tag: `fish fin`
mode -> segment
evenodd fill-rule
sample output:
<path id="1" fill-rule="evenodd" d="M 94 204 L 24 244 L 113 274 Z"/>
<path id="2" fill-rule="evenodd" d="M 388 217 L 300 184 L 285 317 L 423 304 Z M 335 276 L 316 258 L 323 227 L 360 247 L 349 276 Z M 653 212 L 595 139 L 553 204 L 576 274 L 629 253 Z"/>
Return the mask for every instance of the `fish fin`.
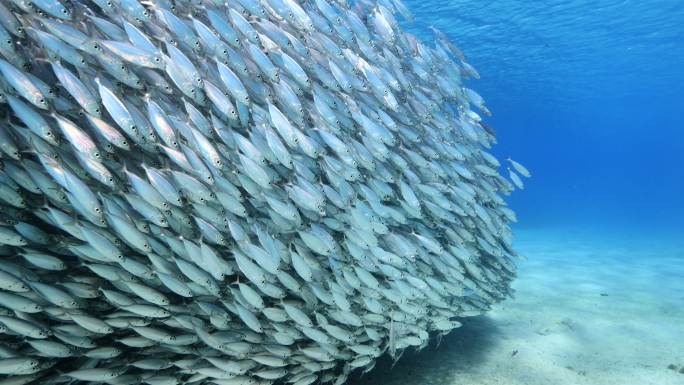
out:
<path id="1" fill-rule="evenodd" d="M 396 364 L 401 358 L 402 357 L 404 352 L 405 352 L 405 349 L 401 349 L 401 350 L 397 356 L 393 357 L 393 361 L 391 367 L 392 370 L 393 368 Z"/>
<path id="2" fill-rule="evenodd" d="M 69 225 L 69 226 L 73 225 L 78 226 L 80 227 L 80 223 L 78 219 L 78 214 L 75 210 L 73 214 L 74 215 L 73 220 L 68 222 L 65 222 L 64 225 Z"/>

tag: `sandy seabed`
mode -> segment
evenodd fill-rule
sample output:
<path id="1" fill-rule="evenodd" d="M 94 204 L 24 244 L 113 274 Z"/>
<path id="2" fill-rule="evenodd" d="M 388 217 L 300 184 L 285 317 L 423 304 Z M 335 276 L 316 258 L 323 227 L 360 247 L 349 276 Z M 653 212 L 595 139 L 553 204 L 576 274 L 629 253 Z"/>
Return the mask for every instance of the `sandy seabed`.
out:
<path id="1" fill-rule="evenodd" d="M 445 337 L 437 347 L 436 341 L 419 353 L 407 352 L 395 365 L 385 356 L 373 371 L 353 379 L 350 385 L 538 385 L 632 385 L 684 385 L 684 234 L 666 234 L 649 231 L 609 231 L 571 230 L 520 230 L 516 232 L 516 248 L 529 259 L 519 263 L 519 275 L 513 286 L 516 290 L 515 298 L 497 305 L 486 315 L 465 320 L 463 326 Z"/>

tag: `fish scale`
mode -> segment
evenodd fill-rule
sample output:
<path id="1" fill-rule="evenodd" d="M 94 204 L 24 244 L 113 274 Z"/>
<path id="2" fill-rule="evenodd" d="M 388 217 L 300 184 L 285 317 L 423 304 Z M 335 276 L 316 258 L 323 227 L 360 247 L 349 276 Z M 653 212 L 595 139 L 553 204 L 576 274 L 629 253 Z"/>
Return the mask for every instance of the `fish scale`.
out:
<path id="1" fill-rule="evenodd" d="M 217 383 L 246 384 L 275 380 L 298 384 L 344 382 L 352 366 L 370 370 L 384 349 L 396 357 L 409 346 L 422 347 L 430 332 L 442 334 L 461 325 L 455 318 L 476 315 L 509 296 L 515 268 L 509 223 L 517 219 L 501 196 L 524 187 L 521 177 L 532 176 L 522 164 L 509 158 L 509 171 L 488 150 L 497 140 L 478 113 L 490 115 L 483 98 L 462 81 L 479 75 L 445 34 L 435 30 L 436 44 L 431 46 L 402 30 L 396 18 L 414 18 L 401 0 L 350 2 L 267 0 L 172 2 L 165 0 L 69 1 L 39 0 L 32 7 L 22 0 L 0 5 L 0 21 L 10 39 L 21 38 L 23 43 L 0 48 L 0 84 L 9 119 L 0 136 L 1 160 L 0 209 L 9 214 L 9 226 L 0 226 L 0 303 L 14 311 L 0 314 L 0 344 L 11 340 L 20 356 L 0 360 L 0 381 L 13 374 L 40 375 L 45 381 L 61 375 L 85 382 L 173 384 L 205 379 Z"/>

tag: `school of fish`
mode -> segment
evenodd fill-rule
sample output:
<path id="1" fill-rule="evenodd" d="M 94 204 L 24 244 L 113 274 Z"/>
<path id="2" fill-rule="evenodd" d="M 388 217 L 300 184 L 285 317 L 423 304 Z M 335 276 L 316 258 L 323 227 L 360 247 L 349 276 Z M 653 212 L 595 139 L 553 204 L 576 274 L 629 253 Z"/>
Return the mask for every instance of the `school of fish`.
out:
<path id="1" fill-rule="evenodd" d="M 517 217 L 502 199 L 531 175 L 521 164 L 509 159 L 509 181 L 498 174 L 502 164 L 488 151 L 497 139 L 478 113 L 490 115 L 481 97 L 462 82 L 480 76 L 442 32 L 435 30 L 435 44 L 427 45 L 401 29 L 397 17 L 411 23 L 412 16 L 401 0 L 9 0 L 0 2 L 0 285 L 0 384 L 102 383 L 107 384 L 343 384 L 354 370 L 369 371 L 384 352 L 398 358 L 406 348 L 420 349 L 460 325 L 459 319 L 479 314 L 510 295 L 515 271 L 510 225 Z"/>

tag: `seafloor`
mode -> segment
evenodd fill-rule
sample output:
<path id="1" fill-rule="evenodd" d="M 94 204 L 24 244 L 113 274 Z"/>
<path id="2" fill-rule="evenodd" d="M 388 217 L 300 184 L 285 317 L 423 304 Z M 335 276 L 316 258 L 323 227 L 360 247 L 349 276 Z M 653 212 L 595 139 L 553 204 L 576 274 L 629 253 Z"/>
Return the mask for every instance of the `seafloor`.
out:
<path id="1" fill-rule="evenodd" d="M 527 256 L 528 260 L 520 263 L 519 276 L 513 287 L 517 290 L 515 298 L 498 305 L 488 314 L 467 320 L 464 325 L 444 338 L 439 346 L 434 343 L 419 353 L 407 353 L 391 368 L 392 362 L 385 357 L 371 373 L 353 379 L 351 385 L 446 385 L 530 385 L 543 384 L 566 385 L 680 385 L 684 384 L 684 234 L 658 233 L 652 229 L 606 230 L 517 230 L 516 235 L 517 249 Z"/>

